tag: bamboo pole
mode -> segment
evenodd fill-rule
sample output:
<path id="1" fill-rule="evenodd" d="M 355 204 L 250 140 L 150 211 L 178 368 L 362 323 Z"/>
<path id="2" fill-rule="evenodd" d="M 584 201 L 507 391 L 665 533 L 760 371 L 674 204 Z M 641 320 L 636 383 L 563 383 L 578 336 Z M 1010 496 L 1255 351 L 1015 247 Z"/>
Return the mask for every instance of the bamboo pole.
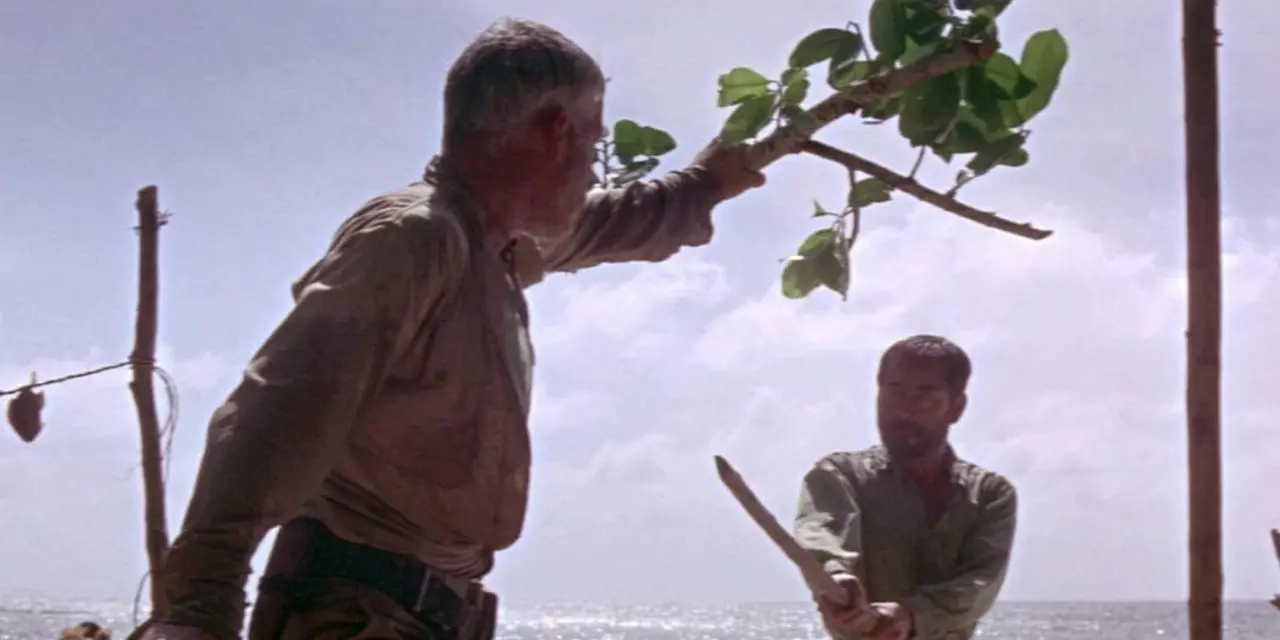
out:
<path id="1" fill-rule="evenodd" d="M 163 589 L 163 567 L 169 544 L 164 498 L 164 482 L 160 426 L 156 408 L 153 382 L 158 325 L 158 234 L 162 224 L 156 186 L 147 186 L 139 191 L 136 202 L 140 245 L 138 283 L 138 302 L 135 329 L 135 340 L 131 358 L 133 376 L 129 386 L 135 403 L 140 429 L 142 466 L 144 486 L 144 510 L 145 538 L 149 564 L 152 616 L 164 616 L 168 608 Z"/>
<path id="2" fill-rule="evenodd" d="M 1182 0 L 1186 146 L 1185 151 L 1186 175 L 1188 302 L 1186 410 L 1187 414 L 1189 505 L 1189 640 L 1222 640 L 1222 603 L 1223 581 L 1222 561 L 1220 404 L 1221 382 L 1221 284 L 1219 135 L 1216 0 Z"/>

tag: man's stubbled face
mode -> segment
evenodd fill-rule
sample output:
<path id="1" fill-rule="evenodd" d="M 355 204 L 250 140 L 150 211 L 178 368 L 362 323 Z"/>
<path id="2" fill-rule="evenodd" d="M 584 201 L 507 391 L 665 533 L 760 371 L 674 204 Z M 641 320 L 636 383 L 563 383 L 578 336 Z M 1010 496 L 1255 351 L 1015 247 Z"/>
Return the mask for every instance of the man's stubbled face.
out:
<path id="1" fill-rule="evenodd" d="M 529 231 L 544 238 L 554 239 L 568 231 L 583 207 L 586 195 L 593 181 L 593 169 L 596 145 L 603 132 L 602 96 L 595 104 L 591 114 L 571 118 L 550 146 L 549 152 L 543 160 L 548 176 L 543 185 L 540 201 L 535 203 Z"/>
<path id="2" fill-rule="evenodd" d="M 940 361 L 920 358 L 896 353 L 885 364 L 880 376 L 877 398 L 877 421 L 881 441 L 892 456 L 904 460 L 916 459 L 938 451 L 946 445 L 950 427 L 963 413 L 965 401 L 963 394 L 953 394 L 947 383 L 945 365 Z"/>

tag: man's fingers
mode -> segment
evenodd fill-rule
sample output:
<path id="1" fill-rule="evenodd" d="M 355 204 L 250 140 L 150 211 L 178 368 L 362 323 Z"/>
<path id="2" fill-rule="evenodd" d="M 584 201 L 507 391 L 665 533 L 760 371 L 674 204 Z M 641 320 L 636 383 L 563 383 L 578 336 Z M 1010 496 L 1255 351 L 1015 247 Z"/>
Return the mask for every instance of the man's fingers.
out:
<path id="1" fill-rule="evenodd" d="M 846 624 L 851 625 L 858 620 L 861 615 L 861 612 L 855 609 L 844 609 L 839 614 L 839 619 Z"/>
<path id="2" fill-rule="evenodd" d="M 865 606 L 848 606 L 839 604 L 825 598 L 818 602 L 818 608 L 822 615 L 834 623 L 842 627 L 853 628 L 858 621 L 867 611 Z"/>

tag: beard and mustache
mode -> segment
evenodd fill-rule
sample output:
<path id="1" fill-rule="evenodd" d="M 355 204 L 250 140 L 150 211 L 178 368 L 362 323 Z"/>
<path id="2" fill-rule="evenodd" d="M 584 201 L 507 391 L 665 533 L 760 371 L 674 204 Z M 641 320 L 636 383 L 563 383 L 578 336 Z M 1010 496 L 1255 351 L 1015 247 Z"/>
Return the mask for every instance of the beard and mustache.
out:
<path id="1" fill-rule="evenodd" d="M 879 433 L 884 446 L 892 456 L 905 460 L 919 458 L 935 452 L 946 442 L 950 426 L 934 427 L 930 428 L 913 421 L 904 419 L 882 420 L 879 424 Z"/>

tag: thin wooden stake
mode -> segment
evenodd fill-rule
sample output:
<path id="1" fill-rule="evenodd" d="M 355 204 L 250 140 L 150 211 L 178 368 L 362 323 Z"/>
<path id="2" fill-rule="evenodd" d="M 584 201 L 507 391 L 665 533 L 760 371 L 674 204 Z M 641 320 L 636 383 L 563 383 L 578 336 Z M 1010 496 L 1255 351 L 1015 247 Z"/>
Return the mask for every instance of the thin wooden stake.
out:
<path id="1" fill-rule="evenodd" d="M 1216 0 L 1182 0 L 1186 158 L 1188 304 L 1186 409 L 1187 415 L 1189 503 L 1189 640 L 1222 640 L 1223 606 L 1220 398 L 1221 388 L 1221 282 L 1219 128 Z"/>
<path id="2" fill-rule="evenodd" d="M 1271 539 L 1277 561 L 1280 562 L 1280 529 L 1273 529 L 1271 532 Z M 1278 610 L 1280 610 L 1280 593 L 1277 593 L 1271 601 L 1272 605 Z"/>
<path id="3" fill-rule="evenodd" d="M 163 589 L 163 567 L 169 544 L 166 515 L 161 436 L 153 383 L 158 325 L 158 238 L 161 221 L 156 186 L 147 186 L 139 191 L 136 203 L 140 244 L 138 282 L 138 302 L 135 329 L 135 341 L 131 357 L 133 375 L 129 386 L 133 397 L 139 421 L 144 488 L 145 536 L 149 563 L 152 617 L 164 616 L 169 607 Z"/>

